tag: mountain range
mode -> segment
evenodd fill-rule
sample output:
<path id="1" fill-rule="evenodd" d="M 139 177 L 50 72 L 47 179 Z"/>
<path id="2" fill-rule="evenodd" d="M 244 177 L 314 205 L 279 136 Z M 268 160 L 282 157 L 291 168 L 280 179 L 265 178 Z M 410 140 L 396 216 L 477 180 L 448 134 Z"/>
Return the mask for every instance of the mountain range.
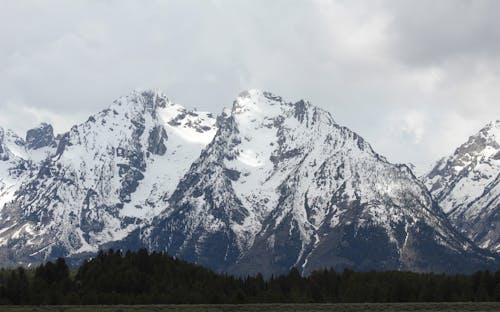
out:
<path id="1" fill-rule="evenodd" d="M 11 130 L 0 130 L 0 265 L 29 265 L 62 256 L 77 263 L 81 258 L 93 255 L 101 248 L 160 250 L 219 271 L 245 275 L 260 272 L 267 276 L 285 272 L 295 266 L 305 274 L 320 268 L 368 270 L 402 270 L 448 272 L 465 272 L 498 266 L 499 233 L 497 229 L 499 164 L 498 122 L 490 124 L 419 180 L 406 165 L 390 163 L 356 133 L 336 123 L 330 113 L 305 101 L 289 102 L 274 94 L 250 89 L 239 94 L 232 106 L 217 116 L 211 113 L 189 110 L 171 101 L 161 92 L 147 90 L 134 92 L 115 101 L 112 105 L 62 134 L 54 135 L 52 125 L 44 124 L 29 130 L 23 139 Z"/>

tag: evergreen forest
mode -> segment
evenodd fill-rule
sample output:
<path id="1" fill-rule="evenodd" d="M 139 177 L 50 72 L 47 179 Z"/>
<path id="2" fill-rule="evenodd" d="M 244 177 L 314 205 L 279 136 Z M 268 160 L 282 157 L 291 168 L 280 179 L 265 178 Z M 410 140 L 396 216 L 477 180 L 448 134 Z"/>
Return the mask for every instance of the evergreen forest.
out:
<path id="1" fill-rule="evenodd" d="M 470 275 L 452 275 L 395 271 L 379 272 L 356 272 L 347 269 L 341 272 L 328 269 L 316 271 L 307 276 L 302 276 L 297 268 L 292 268 L 288 274 L 266 278 L 259 274 L 255 276 L 237 277 L 219 273 L 184 261 L 166 254 L 156 252 L 150 253 L 142 249 L 135 252 L 101 251 L 94 258 L 86 260 L 76 269 L 70 269 L 63 258 L 28 269 L 22 267 L 0 270 L 0 304 L 8 305 L 73 304 L 77 305 L 98 304 L 213 304 L 229 303 L 233 304 L 256 303 L 324 303 L 357 302 L 454 302 L 477 301 L 500 301 L 500 272 L 480 271 Z"/>

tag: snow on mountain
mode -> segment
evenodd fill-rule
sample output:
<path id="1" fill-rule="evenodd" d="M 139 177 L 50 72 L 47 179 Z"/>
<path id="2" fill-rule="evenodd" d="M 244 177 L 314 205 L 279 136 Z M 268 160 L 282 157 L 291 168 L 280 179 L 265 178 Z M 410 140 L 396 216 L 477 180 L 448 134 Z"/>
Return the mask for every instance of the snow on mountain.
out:
<path id="1" fill-rule="evenodd" d="M 500 253 L 500 120 L 488 124 L 476 134 L 472 136 L 462 145 L 455 150 L 454 154 L 439 161 L 435 166 L 424 178 L 427 186 L 458 229 L 462 231 L 471 239 L 481 246 Z"/>
<path id="2" fill-rule="evenodd" d="M 169 200 L 170 209 L 156 217 L 151 225 L 131 234 L 126 240 L 130 244 L 141 244 L 134 240 L 134 236 L 151 249 L 164 250 L 188 260 L 219 270 L 242 274 L 261 272 L 265 274 L 283 273 L 295 265 L 305 272 L 324 267 L 367 269 L 400 269 L 446 271 L 458 271 L 469 270 L 488 263 L 492 259 L 453 229 L 422 183 L 418 181 L 407 166 L 390 164 L 381 156 L 374 152 L 368 143 L 355 133 L 335 123 L 330 114 L 304 101 L 290 103 L 270 93 L 251 90 L 240 93 L 231 110 L 225 110 L 218 120 L 218 132 L 181 181 Z"/>
<path id="3" fill-rule="evenodd" d="M 25 171 L 25 166 L 24 159 L 26 158 L 25 143 L 23 139 L 16 135 L 13 131 L 0 128 L 0 210 L 3 208 L 4 204 L 12 199 L 21 178 L 21 177 Z"/>
<path id="4" fill-rule="evenodd" d="M 37 262 L 51 257 L 74 255 L 96 252 L 101 244 L 123 237 L 132 230 L 168 207 L 167 200 L 178 182 L 205 145 L 210 142 L 216 131 L 215 120 L 210 113 L 191 111 L 169 101 L 165 95 L 152 91 L 143 91 L 130 94 L 115 101 L 108 109 L 89 117 L 86 122 L 73 126 L 71 130 L 54 139 L 50 125 L 28 131 L 25 142 L 20 145 L 20 157 L 33 164 L 29 177 L 23 178 L 15 193 L 1 198 L 5 202 L 0 221 L 0 243 L 2 247 L 15 252 L 8 255 L 4 262 Z"/>
<path id="5" fill-rule="evenodd" d="M 24 140 L 10 131 L 0 130 L 0 265 L 30 264 L 62 256 L 74 261 L 94 253 L 100 248 L 133 249 L 144 246 L 153 250 L 163 250 L 187 260 L 219 270 L 239 274 L 261 272 L 267 275 L 285 272 L 295 265 L 306 273 L 318 268 L 391 269 L 461 272 L 490 267 L 498 263 L 492 254 L 480 249 L 454 229 L 428 191 L 407 166 L 392 164 L 375 152 L 365 140 L 350 130 L 337 124 L 329 113 L 305 101 L 289 102 L 268 92 L 250 90 L 241 93 L 231 107 L 216 118 L 210 113 L 188 110 L 168 100 L 164 94 L 154 91 L 138 91 L 117 100 L 109 107 L 56 137 L 50 124 L 43 124 L 28 131 Z"/>

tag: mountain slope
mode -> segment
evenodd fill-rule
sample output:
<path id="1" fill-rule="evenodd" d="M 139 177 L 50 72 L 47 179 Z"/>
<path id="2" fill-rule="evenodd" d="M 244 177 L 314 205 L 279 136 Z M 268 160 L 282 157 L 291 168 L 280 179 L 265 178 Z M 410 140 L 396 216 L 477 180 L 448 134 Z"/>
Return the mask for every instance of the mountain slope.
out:
<path id="1" fill-rule="evenodd" d="M 16 135 L 13 131 L 0 128 L 0 208 L 4 206 L 5 203 L 11 200 L 18 186 L 22 176 L 26 171 L 26 164 L 24 160 L 25 154 L 24 147 L 25 143 L 23 139 Z"/>
<path id="2" fill-rule="evenodd" d="M 1 212 L 0 227 L 0 242 L 5 263 L 14 262 L 29 263 L 59 256 L 69 256 L 96 252 L 101 244 L 124 237 L 129 232 L 169 207 L 166 200 L 175 187 L 177 182 L 215 133 L 215 119 L 208 113 L 189 111 L 176 104 L 169 102 L 165 95 L 151 91 L 133 93 L 116 101 L 107 109 L 91 117 L 86 121 L 54 139 L 46 134 L 47 125 L 29 132 L 23 146 L 27 152 L 24 161 L 35 164 L 5 204 Z M 32 150 L 51 149 L 42 157 L 32 160 Z"/>
<path id="3" fill-rule="evenodd" d="M 289 103 L 269 93 L 251 90 L 240 94 L 230 111 L 226 110 L 218 119 L 218 132 L 181 181 L 169 200 L 170 210 L 159 215 L 151 224 L 126 239 L 134 243 L 134 235 L 150 249 L 163 250 L 194 262 L 216 269 L 241 274 L 261 272 L 267 275 L 285 272 L 295 265 L 304 272 L 324 267 L 364 269 L 401 269 L 423 271 L 465 271 L 475 269 L 493 260 L 453 229 L 424 186 L 405 165 L 392 165 L 373 151 L 369 144 L 352 131 L 335 123 L 330 114 L 306 102 Z"/>
<path id="4" fill-rule="evenodd" d="M 482 247 L 487 248 L 495 252 L 500 252 L 500 120 L 487 125 L 476 134 L 470 137 L 464 144 L 457 148 L 454 154 L 439 161 L 435 166 L 424 178 L 426 184 L 457 228 L 464 232 L 467 236 Z"/>

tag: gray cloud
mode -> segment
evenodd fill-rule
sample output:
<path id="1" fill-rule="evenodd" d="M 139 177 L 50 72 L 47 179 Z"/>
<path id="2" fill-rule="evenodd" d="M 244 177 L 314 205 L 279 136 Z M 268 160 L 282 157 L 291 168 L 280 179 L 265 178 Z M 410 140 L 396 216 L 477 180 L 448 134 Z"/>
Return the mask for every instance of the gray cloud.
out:
<path id="1" fill-rule="evenodd" d="M 370 141 L 376 150 L 396 162 L 413 162 L 422 168 L 450 151 L 485 123 L 500 116 L 500 68 L 499 51 L 500 22 L 495 15 L 500 9 L 497 1 L 299 1 L 288 0 L 266 1 L 52 1 L 3 1 L 0 13 L 0 125 L 24 131 L 41 121 L 50 121 L 60 132 L 107 106 L 112 100 L 137 88 L 159 88 L 182 105 L 219 112 L 243 89 L 258 88 L 272 91 L 292 100 L 306 98 L 330 111 L 338 122 L 352 128 Z"/>
<path id="2" fill-rule="evenodd" d="M 499 1 L 445 0 L 440 1 L 425 0 L 416 2 L 389 2 L 387 8 L 392 14 L 391 33 L 394 37 L 393 53 L 408 62 L 419 65 L 440 64 L 446 63 L 457 58 L 464 58 L 473 57 L 472 62 L 480 62 L 492 57 L 497 58 L 500 47 L 500 25 L 497 21 L 500 5 Z"/>

